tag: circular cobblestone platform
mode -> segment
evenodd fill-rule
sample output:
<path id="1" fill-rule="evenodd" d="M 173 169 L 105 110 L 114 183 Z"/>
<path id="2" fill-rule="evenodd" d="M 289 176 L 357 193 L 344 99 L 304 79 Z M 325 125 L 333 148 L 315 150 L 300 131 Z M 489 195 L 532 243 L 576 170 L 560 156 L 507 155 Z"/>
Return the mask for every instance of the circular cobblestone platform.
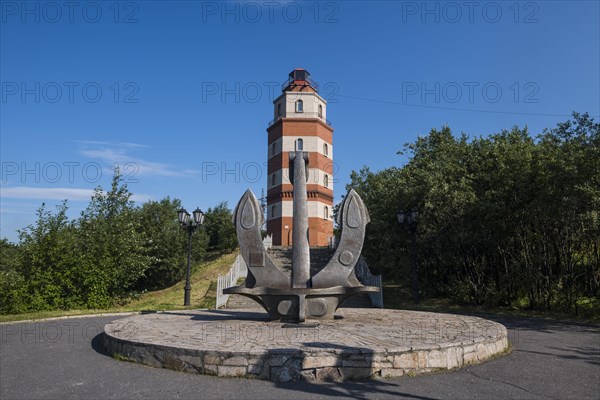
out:
<path id="1" fill-rule="evenodd" d="M 117 320 L 105 326 L 104 345 L 108 352 L 118 358 L 153 366 L 195 373 L 264 379 L 276 381 L 335 381 L 376 377 L 393 377 L 453 368 L 482 361 L 508 349 L 507 330 L 502 324 L 475 317 L 424 312 L 372 309 L 339 309 L 335 320 L 312 325 L 297 325 L 266 321 L 266 313 L 250 310 L 200 310 L 139 315 Z"/>

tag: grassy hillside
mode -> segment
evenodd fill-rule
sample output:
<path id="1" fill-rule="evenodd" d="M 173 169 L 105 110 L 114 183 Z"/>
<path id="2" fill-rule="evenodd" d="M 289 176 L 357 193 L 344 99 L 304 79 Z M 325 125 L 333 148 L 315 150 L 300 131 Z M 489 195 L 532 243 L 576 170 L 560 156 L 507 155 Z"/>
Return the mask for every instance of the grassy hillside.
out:
<path id="1" fill-rule="evenodd" d="M 62 310 L 10 315 L 0 315 L 0 322 L 36 319 L 65 316 L 72 316 L 88 314 L 136 311 L 152 311 L 186 309 L 183 304 L 185 282 L 182 281 L 166 289 L 144 293 L 137 298 L 129 300 L 118 306 L 109 309 L 93 310 L 87 309 L 66 311 Z M 227 274 L 237 255 L 237 251 L 229 254 L 209 256 L 208 260 L 192 267 L 191 284 L 192 288 L 191 297 L 191 308 L 214 308 L 216 296 L 216 281 L 219 274 Z"/>

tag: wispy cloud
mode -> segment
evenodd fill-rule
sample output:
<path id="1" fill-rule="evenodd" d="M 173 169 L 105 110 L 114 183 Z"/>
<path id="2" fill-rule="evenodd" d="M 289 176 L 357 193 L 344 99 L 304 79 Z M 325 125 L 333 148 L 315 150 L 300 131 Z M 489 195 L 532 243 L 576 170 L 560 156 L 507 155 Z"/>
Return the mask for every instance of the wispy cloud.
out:
<path id="1" fill-rule="evenodd" d="M 82 146 L 79 153 L 88 158 L 102 161 L 112 166 L 117 165 L 128 170 L 130 173 L 133 169 L 135 175 L 171 177 L 187 177 L 199 174 L 199 171 L 190 169 L 182 169 L 170 164 L 151 161 L 130 155 L 131 149 L 149 147 L 142 144 L 123 142 L 116 143 L 97 141 L 82 141 L 78 141 Z"/>
<path id="2" fill-rule="evenodd" d="M 94 193 L 94 189 L 74 188 L 47 188 L 25 187 L 4 187 L 0 189 L 0 197 L 4 199 L 6 198 L 29 199 L 56 200 L 86 201 L 90 200 Z M 150 200 L 151 196 L 144 194 L 132 194 L 132 200 L 142 202 Z"/>
<path id="3" fill-rule="evenodd" d="M 109 146 L 133 148 L 149 148 L 150 146 L 143 144 L 128 142 L 108 142 L 104 141 L 84 140 L 74 140 L 74 142 L 84 145 L 88 145 L 97 146 L 97 145 L 104 146 Z"/>

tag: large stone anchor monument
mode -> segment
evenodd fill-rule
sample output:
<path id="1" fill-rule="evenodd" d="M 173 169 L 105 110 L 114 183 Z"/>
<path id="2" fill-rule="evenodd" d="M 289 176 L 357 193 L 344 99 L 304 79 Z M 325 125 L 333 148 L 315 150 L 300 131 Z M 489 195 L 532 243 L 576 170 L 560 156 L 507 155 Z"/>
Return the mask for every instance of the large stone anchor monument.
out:
<path id="1" fill-rule="evenodd" d="M 261 239 L 261 228 L 264 218 L 259 202 L 250 190 L 246 191 L 237 205 L 233 215 L 241 254 L 248 267 L 248 276 L 242 285 L 225 289 L 223 293 L 243 295 L 256 301 L 268 312 L 271 320 L 279 320 L 289 322 L 304 322 L 311 319 L 333 319 L 335 310 L 348 298 L 367 292 L 377 292 L 379 288 L 362 285 L 355 276 L 355 267 L 360 257 L 364 239 L 366 226 L 370 219 L 368 212 L 361 198 L 354 190 L 350 190 L 341 206 L 336 220 L 341 228 L 341 237 L 333 256 L 324 268 L 311 277 L 310 262 L 310 251 L 308 239 L 308 204 L 307 199 L 308 153 L 301 151 L 290 152 L 290 180 L 293 184 L 293 212 L 292 267 L 291 276 L 274 263 L 266 251 Z"/>
<path id="2" fill-rule="evenodd" d="M 290 154 L 290 180 L 293 184 L 293 232 L 291 273 L 283 267 L 275 264 L 261 242 L 262 210 L 255 196 L 248 190 L 237 205 L 234 217 L 241 253 L 248 267 L 248 275 L 243 285 L 226 289 L 223 293 L 247 296 L 260 304 L 268 313 L 271 320 L 291 323 L 265 323 L 262 315 L 247 311 L 194 310 L 145 314 L 118 320 L 106 325 L 104 344 L 108 353 L 151 366 L 158 366 L 189 372 L 231 377 L 259 378 L 282 382 L 303 379 L 309 382 L 377 377 L 396 377 L 458 367 L 487 359 L 504 351 L 508 345 L 506 328 L 500 324 L 474 317 L 412 311 L 351 308 L 338 310 L 341 320 L 332 320 L 337 309 L 346 299 L 361 293 L 377 291 L 377 287 L 367 287 L 360 284 L 355 273 L 358 264 L 369 216 L 361 198 L 352 189 L 347 195 L 337 215 L 341 231 L 340 241 L 332 257 L 326 264 L 313 253 L 314 270 L 310 269 L 311 253 L 308 238 L 307 153 L 297 151 Z M 306 321 L 329 320 L 322 330 L 309 329 L 317 326 Z M 233 335 L 214 334 L 227 331 Z"/>

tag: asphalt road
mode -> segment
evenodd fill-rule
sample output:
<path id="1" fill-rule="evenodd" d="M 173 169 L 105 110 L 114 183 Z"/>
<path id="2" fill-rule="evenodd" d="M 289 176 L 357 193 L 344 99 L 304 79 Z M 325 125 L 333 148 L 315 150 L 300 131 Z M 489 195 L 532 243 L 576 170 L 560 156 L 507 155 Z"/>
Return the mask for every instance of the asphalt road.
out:
<path id="1" fill-rule="evenodd" d="M 0 325 L 0 399 L 69 399 L 74 398 L 97 399 L 200 399 L 214 398 L 227 399 L 247 398 L 260 399 L 295 399 L 334 397 L 371 398 L 397 397 L 416 399 L 600 399 L 600 331 L 597 326 L 532 319 L 514 318 L 498 318 L 486 316 L 506 325 L 513 348 L 512 353 L 479 365 L 469 366 L 457 371 L 394 379 L 341 383 L 277 383 L 256 380 L 228 379 L 182 373 L 118 361 L 104 354 L 97 344 L 104 325 L 119 317 L 85 318 L 5 325 Z"/>

